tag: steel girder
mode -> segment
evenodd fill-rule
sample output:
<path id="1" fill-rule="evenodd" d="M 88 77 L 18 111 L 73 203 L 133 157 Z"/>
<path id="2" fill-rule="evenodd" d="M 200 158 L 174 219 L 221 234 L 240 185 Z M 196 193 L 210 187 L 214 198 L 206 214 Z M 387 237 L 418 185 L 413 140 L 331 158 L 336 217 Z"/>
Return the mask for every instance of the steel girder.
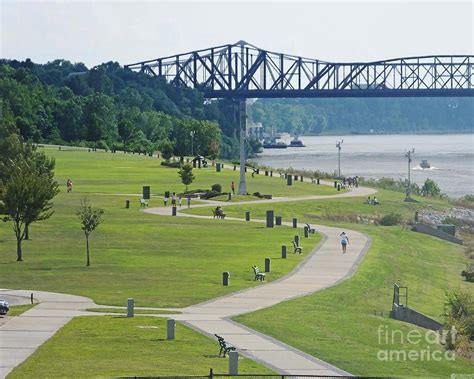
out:
<path id="1" fill-rule="evenodd" d="M 474 96 L 474 55 L 448 55 L 401 58 L 365 63 L 334 63 L 267 51 L 242 41 L 237 43 L 125 65 L 131 70 L 144 72 L 151 75 L 163 77 L 168 81 L 180 86 L 192 87 L 201 91 L 206 98 L 324 97 L 383 97 L 420 96 L 424 97 L 451 96 Z"/>

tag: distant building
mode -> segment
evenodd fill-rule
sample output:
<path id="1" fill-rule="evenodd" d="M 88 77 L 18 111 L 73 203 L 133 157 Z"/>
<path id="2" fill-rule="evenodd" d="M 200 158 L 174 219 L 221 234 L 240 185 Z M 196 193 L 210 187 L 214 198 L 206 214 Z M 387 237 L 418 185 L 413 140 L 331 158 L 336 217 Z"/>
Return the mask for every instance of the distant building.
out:
<path id="1" fill-rule="evenodd" d="M 263 139 L 263 128 L 262 123 L 254 123 L 248 122 L 247 125 L 246 135 L 250 137 L 253 137 L 258 139 L 261 140 Z"/>

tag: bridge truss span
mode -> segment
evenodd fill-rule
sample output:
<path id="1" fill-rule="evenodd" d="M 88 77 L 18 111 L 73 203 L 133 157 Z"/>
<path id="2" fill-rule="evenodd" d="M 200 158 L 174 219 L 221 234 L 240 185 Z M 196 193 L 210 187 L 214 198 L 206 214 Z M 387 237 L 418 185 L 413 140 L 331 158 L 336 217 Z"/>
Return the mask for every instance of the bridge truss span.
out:
<path id="1" fill-rule="evenodd" d="M 127 68 L 163 78 L 179 86 L 198 88 L 208 98 L 255 98 L 288 97 L 362 97 L 439 96 L 474 96 L 474 55 L 444 55 L 401 58 L 372 62 L 334 63 L 267 51 L 242 41 L 236 43 L 130 64 Z"/>

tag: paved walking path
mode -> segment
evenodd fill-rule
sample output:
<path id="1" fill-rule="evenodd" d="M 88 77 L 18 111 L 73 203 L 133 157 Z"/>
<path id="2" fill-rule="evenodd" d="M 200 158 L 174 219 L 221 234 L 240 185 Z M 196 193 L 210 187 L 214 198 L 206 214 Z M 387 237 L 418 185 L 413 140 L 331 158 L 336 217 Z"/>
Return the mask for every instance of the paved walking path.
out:
<path id="1" fill-rule="evenodd" d="M 213 337 L 216 332 L 238 348 L 241 353 L 272 368 L 276 371 L 285 374 L 318 375 L 349 375 L 348 373 L 279 341 L 232 321 L 230 317 L 268 307 L 292 298 L 306 295 L 335 284 L 351 275 L 362 258 L 370 243 L 369 239 L 359 232 L 349 231 L 350 243 L 347 254 L 341 254 L 339 240 L 340 229 L 314 224 L 315 229 L 324 235 L 324 239 L 293 272 L 279 280 L 253 288 L 244 290 L 203 303 L 181 309 L 182 314 L 164 315 L 181 321 L 198 331 Z M 40 303 L 20 316 L 0 319 L 0 378 L 4 377 L 25 360 L 41 345 L 74 317 L 86 315 L 100 315 L 100 313 L 85 312 L 87 308 L 100 307 L 90 299 L 84 297 L 57 293 L 34 291 L 34 299 Z M 225 203 L 225 206 L 248 204 L 283 202 L 354 196 L 368 196 L 376 191 L 360 187 L 351 191 L 329 196 L 305 196 L 294 198 L 287 197 L 236 203 Z M 0 297 L 5 298 L 13 304 L 29 303 L 31 291 L 0 289 Z M 170 207 L 145 209 L 147 213 L 162 215 L 171 215 Z M 209 201 L 205 204 L 197 204 L 192 207 L 212 206 L 218 202 Z M 209 218 L 208 217 L 186 214 L 178 212 L 178 216 Z M 226 218 L 226 220 L 242 220 L 235 218 Z"/>

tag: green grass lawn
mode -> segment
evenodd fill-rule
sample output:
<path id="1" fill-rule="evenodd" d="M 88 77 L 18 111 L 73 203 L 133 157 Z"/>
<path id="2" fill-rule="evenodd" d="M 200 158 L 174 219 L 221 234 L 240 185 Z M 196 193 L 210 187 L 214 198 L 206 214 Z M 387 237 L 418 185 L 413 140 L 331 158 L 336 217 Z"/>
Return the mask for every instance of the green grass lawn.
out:
<path id="1" fill-rule="evenodd" d="M 10 306 L 9 309 L 8 316 L 16 316 L 20 315 L 25 312 L 34 307 L 37 304 L 23 304 L 25 305 L 20 305 Z"/>
<path id="2" fill-rule="evenodd" d="M 228 358 L 218 358 L 219 347 L 217 342 L 177 323 L 176 328 L 176 339 L 171 341 L 166 340 L 166 320 L 162 318 L 142 317 L 129 318 L 123 317 L 76 317 L 60 330 L 12 373 L 8 378 L 49 378 L 64 377 L 75 378 L 136 376 L 181 375 L 208 375 L 210 367 L 217 373 L 228 373 Z M 272 374 L 270 370 L 248 359 L 242 357 L 239 361 L 239 373 L 255 373 Z"/>
<path id="3" fill-rule="evenodd" d="M 409 331 L 416 330 L 424 334 L 426 330 L 388 318 L 387 313 L 391 308 L 393 283 L 399 281 L 409 288 L 409 306 L 431 317 L 442 321 L 444 294 L 445 290 L 459 287 L 472 290 L 472 284 L 466 283 L 460 275 L 466 261 L 462 247 L 427 236 L 395 227 L 379 227 L 348 224 L 344 226 L 365 232 L 373 238 L 373 244 L 356 273 L 352 278 L 336 286 L 311 295 L 293 300 L 253 313 L 237 317 L 236 320 L 348 371 L 353 374 L 367 376 L 447 377 L 453 373 L 473 373 L 474 363 L 458 357 L 454 363 L 445 359 L 439 361 L 379 361 L 377 355 L 379 350 L 426 350 L 426 344 L 413 345 L 400 340 L 398 333 L 392 345 L 391 334 L 393 330 L 402 330 L 405 339 Z M 385 312 L 385 317 L 375 316 L 374 310 Z M 431 350 L 444 349 L 437 345 L 429 345 Z M 379 326 L 382 331 L 382 343 L 379 343 Z M 385 330 L 389 336 L 389 344 L 385 343 Z"/>
<path id="4" fill-rule="evenodd" d="M 65 190 L 66 180 L 70 178 L 74 184 L 74 191 L 93 193 L 138 194 L 142 192 L 143 185 L 150 185 L 152 194 L 163 196 L 165 191 L 181 193 L 185 189 L 178 176 L 178 169 L 160 166 L 162 160 L 142 155 L 134 155 L 118 153 L 91 152 L 74 150 L 67 150 L 45 149 L 46 153 L 56 158 L 56 178 Z M 307 183 L 295 182 L 293 186 L 286 186 L 286 180 L 276 177 L 265 177 L 262 173 L 252 178 L 250 172 L 247 175 L 247 187 L 250 194 L 258 192 L 275 196 L 293 196 L 315 194 L 319 195 L 334 194 L 338 191 L 332 187 Z M 239 172 L 224 168 L 220 173 L 216 172 L 214 166 L 200 169 L 194 169 L 195 180 L 188 189 L 209 189 L 215 183 L 221 184 L 223 192 L 229 192 L 232 180 L 238 187 Z M 224 167 L 233 167 L 228 164 Z"/>
<path id="5" fill-rule="evenodd" d="M 91 312 L 109 313 L 113 313 L 126 314 L 128 309 L 124 308 L 109 308 L 105 307 L 107 308 L 89 308 L 85 310 Z M 165 310 L 161 310 L 141 309 L 135 309 L 134 312 L 135 315 L 148 314 L 180 314 L 181 312 Z"/>
<path id="6" fill-rule="evenodd" d="M 436 198 L 431 198 L 415 197 L 420 202 L 414 203 L 409 203 L 403 202 L 404 194 L 392 191 L 380 190 L 377 194 L 378 199 L 382 205 L 370 205 L 366 203 L 367 198 L 359 197 L 352 197 L 335 199 L 304 201 L 299 201 L 288 203 L 256 204 L 235 205 L 227 206 L 223 205 L 224 212 L 231 217 L 245 217 L 245 211 L 251 211 L 251 218 L 259 218 L 264 219 L 266 210 L 273 209 L 276 215 L 281 215 L 286 221 L 290 221 L 293 217 L 310 222 L 318 222 L 321 220 L 354 221 L 358 216 L 364 218 L 378 218 L 390 213 L 399 213 L 407 220 L 413 220 L 415 210 L 425 209 L 442 210 L 451 207 L 447 202 Z M 198 214 L 205 214 L 209 211 L 205 208 L 198 208 L 183 211 L 187 213 Z"/>

